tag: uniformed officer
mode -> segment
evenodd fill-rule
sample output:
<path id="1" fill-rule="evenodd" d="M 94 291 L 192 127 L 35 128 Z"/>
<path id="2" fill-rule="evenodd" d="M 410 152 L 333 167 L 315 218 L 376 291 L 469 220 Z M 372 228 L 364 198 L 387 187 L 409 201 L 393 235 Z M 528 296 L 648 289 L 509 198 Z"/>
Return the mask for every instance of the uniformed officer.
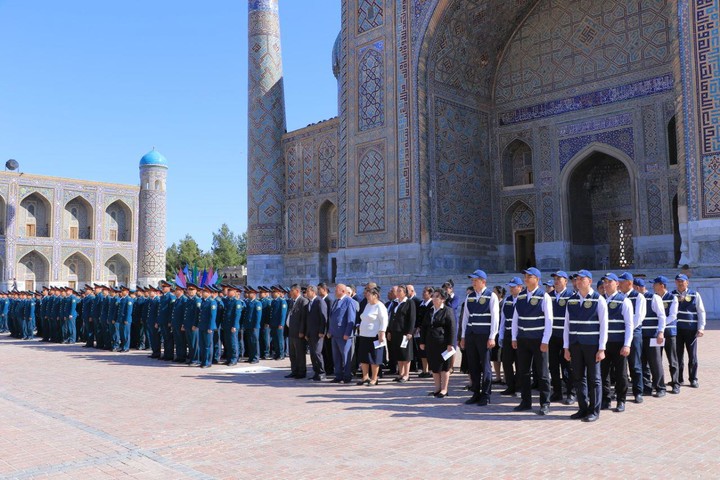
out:
<path id="1" fill-rule="evenodd" d="M 187 338 L 184 326 L 184 311 L 187 298 L 183 287 L 179 285 L 175 285 L 173 293 L 176 299 L 173 305 L 172 316 L 172 328 L 174 344 L 174 363 L 185 363 L 187 359 Z"/>
<path id="2" fill-rule="evenodd" d="M 572 378 L 570 363 L 565 359 L 563 343 L 564 322 L 568 298 L 574 293 L 566 287 L 569 277 L 565 271 L 560 270 L 552 274 L 553 282 L 553 291 L 549 293 L 552 299 L 553 313 L 553 329 L 548 347 L 549 367 L 552 389 L 551 402 L 563 402 L 567 405 L 573 404 L 576 400 Z"/>
<path id="3" fill-rule="evenodd" d="M 500 310 L 499 341 L 501 348 L 501 356 L 502 366 L 505 378 L 506 389 L 499 394 L 504 395 L 509 395 L 515 397 L 520 396 L 521 386 L 521 379 L 518 372 L 517 350 L 512 348 L 512 320 L 515 307 L 515 301 L 517 297 L 523 289 L 523 280 L 518 277 L 513 277 L 506 285 L 508 288 L 509 293 L 502 303 Z"/>
<path id="4" fill-rule="evenodd" d="M 279 286 L 272 286 L 272 293 L 273 297 L 270 324 L 272 347 L 274 351 L 274 360 L 283 360 L 285 356 L 284 328 L 288 310 L 288 306 L 287 302 L 283 297 L 283 289 Z"/>
<path id="5" fill-rule="evenodd" d="M 89 348 L 93 347 L 95 338 L 95 331 L 93 319 L 93 310 L 95 298 L 92 286 L 85 284 L 85 295 L 81 302 L 82 307 L 83 327 L 85 338 L 84 348 Z"/>
<path id="6" fill-rule="evenodd" d="M 703 337 L 706 323 L 706 314 L 703 302 L 699 292 L 689 289 L 689 280 L 687 275 L 680 273 L 675 278 L 676 289 L 673 293 L 678 300 L 677 333 L 677 351 L 679 371 L 678 376 L 678 381 L 681 385 L 684 380 L 684 352 L 688 352 L 688 377 L 691 387 L 698 388 L 697 369 L 698 371 L 697 348 L 698 339 Z"/>
<path id="7" fill-rule="evenodd" d="M 148 302 L 148 295 L 142 287 L 137 287 L 136 294 L 135 304 L 133 308 L 133 326 L 137 333 L 137 348 L 140 350 L 148 350 L 150 343 L 147 337 L 147 329 L 145 324 L 145 320 L 147 316 Z"/>
<path id="8" fill-rule="evenodd" d="M 262 304 L 256 297 L 257 291 L 249 287 L 246 292 L 248 298 L 247 309 L 246 322 L 243 326 L 246 343 L 248 348 L 247 353 L 247 362 L 251 364 L 255 364 L 259 362 L 259 342 L 258 335 L 262 320 L 263 309 Z"/>
<path id="9" fill-rule="evenodd" d="M 678 298 L 671 293 L 668 289 L 669 279 L 664 276 L 659 276 L 653 280 L 654 293 L 661 297 L 666 316 L 664 351 L 669 363 L 671 393 L 676 394 L 680 394 L 679 372 L 676 340 L 677 332 L 677 328 Z M 663 388 L 666 385 L 662 384 Z"/>
<path id="10" fill-rule="evenodd" d="M 492 377 L 491 352 L 495 345 L 495 340 L 499 325 L 499 300 L 493 291 L 486 286 L 487 276 L 483 270 L 478 269 L 468 276 L 472 281 L 473 292 L 467 295 L 462 315 L 460 348 L 464 350 L 467 360 L 467 365 L 471 381 L 472 397 L 465 401 L 465 404 L 477 404 L 483 406 L 490 404 Z"/>
<path id="11" fill-rule="evenodd" d="M 186 288 L 188 299 L 185 305 L 184 312 L 183 327 L 186 334 L 186 340 L 188 347 L 188 356 L 186 363 L 191 366 L 200 366 L 199 337 L 198 327 L 200 314 L 202 303 L 202 299 L 197 295 L 198 287 L 194 284 L 188 283 Z"/>
<path id="12" fill-rule="evenodd" d="M 213 300 L 215 300 L 217 309 L 216 318 L 216 328 L 213 334 L 213 353 L 212 364 L 219 364 L 222 354 L 222 322 L 224 318 L 224 312 L 225 308 L 224 297 L 220 295 L 221 293 L 221 289 L 214 285 L 209 285 L 211 296 Z"/>
<path id="13" fill-rule="evenodd" d="M 617 404 L 615 412 L 624 412 L 628 387 L 627 372 L 627 358 L 630 354 L 634 327 L 632 302 L 622 292 L 618 291 L 619 277 L 613 273 L 607 273 L 602 277 L 608 314 L 608 337 L 604 358 L 601 363 L 602 390 L 603 394 L 601 409 L 609 409 L 611 404 L 610 388 L 611 384 L 611 372 L 614 376 L 615 392 Z"/>
<path id="14" fill-rule="evenodd" d="M 174 352 L 172 326 L 172 310 L 176 297 L 170 292 L 172 285 L 166 281 L 163 280 L 159 282 L 161 294 L 160 303 L 158 313 L 158 321 L 159 331 L 162 338 L 163 353 L 161 359 L 167 361 L 172 361 L 174 358 Z"/>
<path id="15" fill-rule="evenodd" d="M 549 415 L 549 399 L 550 393 L 548 363 L 548 346 L 552 331 L 552 301 L 550 297 L 539 284 L 541 280 L 541 273 L 535 266 L 524 271 L 525 276 L 524 280 L 525 288 L 518 296 L 515 302 L 515 309 L 512 320 L 512 347 L 518 351 L 519 371 L 522 381 L 521 403 L 515 407 L 515 411 L 531 410 L 531 366 L 533 362 L 539 373 L 538 384 L 539 389 L 540 415 Z"/>
<path id="16" fill-rule="evenodd" d="M 664 370 L 662 364 L 661 350 L 664 339 L 666 316 L 661 297 L 647 290 L 643 279 L 636 278 L 633 283 L 646 300 L 646 316 L 642 323 L 643 351 L 642 359 L 643 365 L 643 374 L 644 394 L 652 394 L 657 398 L 665 397 L 666 393 L 664 379 Z M 655 343 L 660 346 L 651 345 Z"/>
<path id="17" fill-rule="evenodd" d="M 632 384 L 632 390 L 636 404 L 643 403 L 643 396 L 644 390 L 642 358 L 643 340 L 642 329 L 642 325 L 645 318 L 647 305 L 643 295 L 633 288 L 634 276 L 628 272 L 624 272 L 619 277 L 619 290 L 625 294 L 632 304 L 633 308 L 633 336 L 630 351 L 630 355 L 628 359 Z"/>
<path id="18" fill-rule="evenodd" d="M 6 292 L 0 292 L 0 333 L 8 333 L 8 312 L 10 304 L 9 298 Z"/>
<path id="19" fill-rule="evenodd" d="M 259 288 L 260 292 L 259 297 L 263 310 L 262 311 L 262 316 L 261 327 L 259 335 L 260 359 L 268 359 L 270 355 L 271 336 L 270 335 L 270 321 L 272 301 L 270 297 L 270 290 L 263 286 Z"/>
<path id="20" fill-rule="evenodd" d="M 244 303 L 239 297 L 239 289 L 235 286 L 229 286 L 227 291 L 228 295 L 225 306 L 225 310 L 222 327 L 225 340 L 224 340 L 226 351 L 225 355 L 226 359 L 225 364 L 229 366 L 237 365 L 239 352 L 238 345 L 239 345 L 238 332 L 242 326 L 240 324 Z"/>
<path id="21" fill-rule="evenodd" d="M 34 336 L 34 330 L 33 332 L 36 306 L 36 302 L 34 294 L 30 293 L 26 295 L 25 303 L 23 311 L 24 316 L 23 321 L 23 340 L 32 340 Z"/>
<path id="22" fill-rule="evenodd" d="M 121 289 L 119 305 L 119 314 L 116 322 L 119 324 L 120 338 L 120 343 L 117 351 L 128 352 L 130 348 L 131 333 L 133 302 L 132 298 L 129 295 L 130 291 L 127 286 L 122 286 Z"/>
<path id="23" fill-rule="evenodd" d="M 66 298 L 65 309 L 63 317 L 64 321 L 63 325 L 64 327 L 63 343 L 68 344 L 74 344 L 76 341 L 76 325 L 78 298 L 75 291 L 67 287 L 65 290 L 67 294 Z"/>
<path id="24" fill-rule="evenodd" d="M 600 414 L 602 393 L 600 363 L 604 359 L 607 340 L 608 321 L 607 306 L 604 298 L 597 292 L 592 289 L 592 274 L 586 270 L 579 270 L 577 283 L 578 291 L 568 299 L 566 313 L 564 329 L 564 344 L 566 360 L 571 361 L 574 380 L 579 409 L 575 414 L 571 415 L 570 419 L 581 419 L 585 422 L 593 422 L 597 420 Z"/>
<path id="25" fill-rule="evenodd" d="M 199 332 L 199 336 L 201 368 L 208 368 L 212 366 L 213 354 L 213 334 L 217 327 L 216 321 L 217 315 L 217 302 L 212 298 L 210 286 L 206 286 L 201 289 L 202 295 L 202 302 L 199 321 L 197 325 Z"/>
<path id="26" fill-rule="evenodd" d="M 146 327 L 152 353 L 149 357 L 156 359 L 161 359 L 161 343 L 159 325 L 159 313 L 161 302 L 159 295 L 160 291 L 151 286 L 146 289 L 149 293 L 148 305 L 146 313 Z"/>

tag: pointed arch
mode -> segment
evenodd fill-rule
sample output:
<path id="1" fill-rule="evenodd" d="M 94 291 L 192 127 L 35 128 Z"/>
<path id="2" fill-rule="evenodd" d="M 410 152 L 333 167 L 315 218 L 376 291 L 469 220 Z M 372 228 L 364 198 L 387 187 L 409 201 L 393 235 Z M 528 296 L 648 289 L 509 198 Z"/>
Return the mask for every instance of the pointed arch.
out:
<path id="1" fill-rule="evenodd" d="M 533 168 L 532 149 L 529 144 L 519 139 L 515 139 L 507 145 L 503 151 L 502 158 L 503 187 L 526 186 L 532 186 L 534 182 Z"/>
<path id="2" fill-rule="evenodd" d="M 514 245 L 515 261 L 515 266 L 516 270 L 520 271 L 531 266 L 536 266 L 535 247 L 535 242 L 536 216 L 532 207 L 522 200 L 517 200 L 509 206 L 505 212 L 505 233 L 506 243 Z"/>
<path id="3" fill-rule="evenodd" d="M 105 241 L 113 241 L 128 242 L 132 241 L 133 235 L 133 222 L 132 211 L 128 205 L 122 200 L 115 200 L 106 207 L 104 219 L 105 223 L 104 234 Z"/>
<path id="4" fill-rule="evenodd" d="M 83 253 L 79 251 L 76 251 L 66 257 L 63 263 L 63 277 L 71 288 L 77 288 L 82 285 L 87 283 L 88 284 L 92 282 L 92 261 Z"/>
<path id="5" fill-rule="evenodd" d="M 36 250 L 32 250 L 21 257 L 17 264 L 15 277 L 17 281 L 19 289 L 28 290 L 35 290 L 42 286 L 47 286 L 49 283 L 50 263 L 46 256 Z"/>
<path id="6" fill-rule="evenodd" d="M 6 222 L 7 214 L 6 216 L 7 204 L 5 198 L 0 194 L 0 236 L 6 235 Z"/>
<path id="7" fill-rule="evenodd" d="M 51 237 L 52 213 L 52 204 L 41 192 L 31 192 L 22 199 L 20 203 L 20 212 L 18 226 L 18 234 L 22 237 Z"/>
<path id="8" fill-rule="evenodd" d="M 92 205 L 86 199 L 81 196 L 76 196 L 65 204 L 63 212 L 63 238 L 74 240 L 88 240 L 92 239 L 94 212 Z"/>
<path id="9" fill-rule="evenodd" d="M 106 282 L 111 285 L 128 285 L 131 274 L 131 268 L 130 263 L 123 255 L 118 253 L 106 260 L 103 271 L 103 276 Z"/>

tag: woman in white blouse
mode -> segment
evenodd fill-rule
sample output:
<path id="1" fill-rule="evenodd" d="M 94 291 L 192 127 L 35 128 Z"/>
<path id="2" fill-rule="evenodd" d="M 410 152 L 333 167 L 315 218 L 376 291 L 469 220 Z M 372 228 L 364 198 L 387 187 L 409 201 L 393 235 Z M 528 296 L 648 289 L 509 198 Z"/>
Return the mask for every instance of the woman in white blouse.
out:
<path id="1" fill-rule="evenodd" d="M 357 342 L 357 357 L 362 369 L 362 380 L 356 384 L 369 386 L 378 384 L 378 376 L 379 368 L 383 361 L 383 354 L 385 350 L 385 334 L 388 324 L 388 310 L 380 300 L 380 291 L 378 287 L 372 287 L 365 290 L 365 297 L 368 303 L 361 315 L 361 320 Z M 378 341 L 379 349 L 375 346 Z"/>

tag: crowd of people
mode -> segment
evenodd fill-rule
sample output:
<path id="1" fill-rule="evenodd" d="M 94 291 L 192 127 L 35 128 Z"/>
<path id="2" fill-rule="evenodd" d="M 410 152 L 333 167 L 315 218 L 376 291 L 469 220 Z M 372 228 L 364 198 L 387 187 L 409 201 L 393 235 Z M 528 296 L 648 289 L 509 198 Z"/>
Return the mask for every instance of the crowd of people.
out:
<path id="1" fill-rule="evenodd" d="M 290 378 L 374 387 L 386 375 L 401 384 L 409 381 L 413 370 L 419 378 L 433 378 L 435 388 L 428 395 L 445 399 L 458 356 L 460 371 L 468 374 L 470 397 L 464 403 L 484 406 L 491 403 L 492 385 L 503 380 L 506 388 L 499 394 L 521 398 L 514 411 L 531 410 L 532 388 L 539 390 L 539 415 L 548 415 L 551 401 L 579 407 L 571 418 L 593 423 L 614 399 L 616 412 L 624 412 L 629 392 L 638 405 L 646 395 L 678 394 L 685 379 L 684 356 L 688 356 L 687 378 L 691 387 L 698 388 L 697 342 L 704 334 L 706 317 L 701 295 L 690 288 L 686 274 L 674 276 L 674 291 L 668 278 L 660 276 L 648 282 L 629 273 L 607 273 L 594 284 L 592 272 L 581 270 L 571 275 L 556 270 L 544 284 L 538 268 L 529 268 L 503 286 L 488 287 L 484 270 L 473 272 L 465 295 L 457 294 L 452 280 L 438 287 L 425 287 L 418 297 L 412 284 L 388 287 L 385 299 L 379 285 L 368 282 L 360 295 L 352 285 L 336 284 L 333 295 L 328 284 L 257 287 L 231 285 L 181 286 L 162 281 L 157 287 L 131 289 L 125 286 L 87 285 L 81 293 L 67 287 L 45 287 L 39 292 L 0 292 L 0 331 L 19 339 L 71 344 L 81 341 L 84 347 L 127 353 L 130 349 L 151 350 L 150 358 L 207 368 L 215 364 L 237 365 L 242 359 L 253 365 L 262 360 L 290 358 Z M 670 380 L 665 382 L 663 353 L 669 365 Z M 312 375 L 307 373 L 307 353 L 311 359 Z"/>

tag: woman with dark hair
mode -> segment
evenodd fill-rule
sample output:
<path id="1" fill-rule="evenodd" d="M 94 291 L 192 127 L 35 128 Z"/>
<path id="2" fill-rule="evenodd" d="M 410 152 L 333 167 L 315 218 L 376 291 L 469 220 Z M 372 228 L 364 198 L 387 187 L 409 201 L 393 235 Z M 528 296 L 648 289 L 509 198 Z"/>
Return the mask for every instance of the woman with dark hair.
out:
<path id="1" fill-rule="evenodd" d="M 434 291 L 434 287 L 426 286 L 422 292 L 422 300 L 419 307 L 417 309 L 416 321 L 417 337 L 418 345 L 423 342 L 423 325 L 427 316 L 432 309 L 432 295 Z M 418 376 L 420 378 L 429 378 L 433 376 L 429 371 L 426 351 L 418 349 L 418 357 L 421 361 L 422 371 Z"/>
<path id="2" fill-rule="evenodd" d="M 501 371 L 500 344 L 498 343 L 499 337 L 499 333 L 495 338 L 495 347 L 492 348 L 491 353 L 491 359 L 495 376 L 493 383 L 502 383 Z M 494 292 L 500 300 L 504 299 L 506 294 L 506 289 L 503 287 L 498 285 L 493 288 Z"/>
<path id="3" fill-rule="evenodd" d="M 441 399 L 448 395 L 449 374 L 452 356 L 446 359 L 442 356 L 447 352 L 451 352 L 455 349 L 454 344 L 456 333 L 456 323 L 453 309 L 446 306 L 447 294 L 446 290 L 438 289 L 432 294 L 432 308 L 425 317 L 422 334 L 420 348 L 426 351 L 428 363 L 433 375 L 435 390 L 429 394 Z"/>
<path id="4" fill-rule="evenodd" d="M 389 313 L 388 335 L 388 339 L 391 352 L 391 358 L 397 360 L 398 376 L 395 381 L 400 383 L 404 383 L 408 381 L 413 352 L 412 344 L 413 334 L 416 318 L 416 312 L 415 303 L 407 299 L 407 290 L 405 285 L 399 285 L 395 289 L 396 302 Z"/>
<path id="5" fill-rule="evenodd" d="M 380 290 L 376 285 L 366 289 L 364 294 L 367 303 L 362 313 L 357 340 L 357 358 L 362 370 L 362 380 L 356 384 L 369 386 L 378 384 L 378 376 L 379 368 L 383 361 L 383 355 L 385 351 L 385 334 L 388 324 L 388 310 L 380 300 Z"/>

